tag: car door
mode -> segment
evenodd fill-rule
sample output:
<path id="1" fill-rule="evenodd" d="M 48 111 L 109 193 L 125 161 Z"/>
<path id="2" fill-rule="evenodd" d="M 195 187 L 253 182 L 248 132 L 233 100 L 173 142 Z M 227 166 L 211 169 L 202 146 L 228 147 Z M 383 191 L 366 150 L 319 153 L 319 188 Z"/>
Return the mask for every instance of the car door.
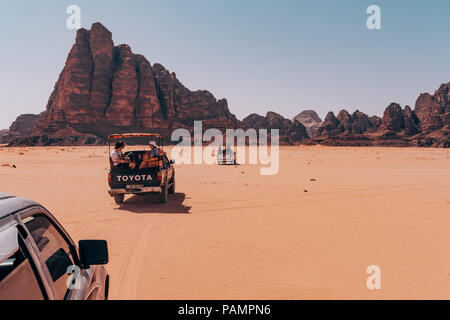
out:
<path id="1" fill-rule="evenodd" d="M 23 218 L 23 222 L 34 243 L 34 249 L 39 257 L 43 269 L 46 274 L 46 277 L 52 286 L 55 299 L 66 299 L 70 298 L 72 289 L 70 284 L 78 274 L 75 273 L 78 260 L 76 249 L 71 240 L 50 217 L 43 212 L 40 212 Z"/>
<path id="2" fill-rule="evenodd" d="M 41 275 L 28 249 L 24 239 L 19 231 L 20 226 L 16 221 L 12 221 L 7 225 L 0 228 L 0 300 L 38 300 L 47 299 L 48 295 L 46 287 L 42 280 Z"/>
<path id="3" fill-rule="evenodd" d="M 31 236 L 35 251 L 39 258 L 47 280 L 51 285 L 55 299 L 84 299 L 89 293 L 93 273 L 91 268 L 85 270 L 80 267 L 77 250 L 73 242 L 69 236 L 54 218 L 47 212 L 43 210 L 35 210 L 22 216 L 22 220 L 24 225 Z"/>

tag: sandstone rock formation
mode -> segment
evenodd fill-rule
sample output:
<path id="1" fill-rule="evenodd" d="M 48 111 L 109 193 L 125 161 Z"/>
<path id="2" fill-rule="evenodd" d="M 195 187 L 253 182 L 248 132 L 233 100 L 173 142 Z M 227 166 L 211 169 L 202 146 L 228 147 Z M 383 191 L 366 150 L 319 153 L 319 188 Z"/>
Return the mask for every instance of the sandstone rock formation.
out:
<path id="1" fill-rule="evenodd" d="M 192 130 L 194 120 L 203 120 L 203 130 L 213 127 L 218 129 L 235 128 L 280 129 L 280 143 L 292 144 L 303 143 L 319 143 L 335 145 L 386 145 L 450 147 L 450 83 L 442 84 L 434 94 L 424 93 L 418 97 L 413 111 L 408 105 L 403 109 L 394 102 L 386 108 L 382 119 L 376 116 L 370 117 L 357 110 L 351 114 L 343 109 L 336 116 L 330 111 L 322 123 L 313 110 L 303 111 L 291 121 L 274 112 L 268 112 L 265 117 L 252 113 L 241 122 L 230 112 L 226 98 L 217 100 L 210 92 L 204 90 L 190 91 L 177 79 L 176 75 L 157 63 L 152 65 L 144 56 L 134 53 L 127 44 L 114 45 L 111 33 L 101 23 L 94 23 L 90 30 L 79 29 L 74 44 L 69 53 L 64 67 L 49 98 L 45 111 L 39 115 L 23 115 L 18 117 L 7 134 L 3 133 L 2 140 L 7 141 L 12 145 L 91 144 L 102 144 L 109 134 L 117 132 L 151 132 L 162 133 L 170 142 L 170 132 L 179 127 Z"/>
<path id="2" fill-rule="evenodd" d="M 33 114 L 27 114 L 19 115 L 14 122 L 10 125 L 9 130 L 4 130 L 2 135 L 1 143 L 7 143 L 13 140 L 18 137 L 23 137 L 27 136 L 31 134 L 42 117 L 43 113 L 37 115 Z"/>
<path id="3" fill-rule="evenodd" d="M 358 110 L 351 115 L 345 110 L 341 110 L 337 116 L 329 112 L 315 135 L 313 140 L 319 143 L 333 145 L 378 145 L 450 147 L 450 83 L 440 85 L 433 95 L 426 93 L 421 94 L 417 100 L 413 111 L 408 105 L 403 110 L 398 103 L 391 103 L 385 110 L 382 119 L 376 116 L 369 117 Z"/>
<path id="4" fill-rule="evenodd" d="M 412 137 L 412 141 L 414 145 L 421 146 L 450 147 L 450 83 L 445 84 L 441 84 L 434 94 L 424 93 L 420 95 L 415 104 L 414 113 L 418 120 L 420 128 L 420 133 Z"/>
<path id="5" fill-rule="evenodd" d="M 347 138 L 353 135 L 359 135 L 368 132 L 373 132 L 377 129 L 381 122 L 378 117 L 370 117 L 363 113 L 357 110 L 351 115 L 343 108 L 336 117 L 333 112 L 329 112 L 316 133 L 315 137 L 330 137 L 337 138 L 341 134 L 346 134 Z"/>
<path id="6" fill-rule="evenodd" d="M 304 110 L 292 119 L 292 121 L 298 120 L 296 121 L 298 121 L 305 126 L 306 129 L 309 136 L 309 137 L 313 137 L 322 123 L 322 121 L 316 112 L 312 110 Z"/>
<path id="7" fill-rule="evenodd" d="M 75 138 L 78 144 L 89 143 L 100 143 L 112 132 L 152 132 L 163 133 L 169 140 L 171 131 L 178 127 L 191 128 L 194 120 L 203 120 L 203 127 L 232 128 L 237 127 L 241 124 L 229 110 L 226 99 L 217 100 L 208 90 L 190 91 L 179 82 L 175 75 L 159 64 L 152 65 L 144 56 L 133 53 L 130 47 L 126 44 L 114 46 L 111 33 L 101 23 L 93 23 L 91 30 L 79 29 L 73 46 L 67 58 L 66 63 L 50 96 L 46 109 L 33 131 L 23 134 L 24 138 L 16 143 L 28 143 L 33 140 L 37 144 L 56 144 L 73 143 Z"/>
<path id="8" fill-rule="evenodd" d="M 382 118 L 378 116 L 374 115 L 374 116 L 369 117 L 369 119 L 372 124 L 374 128 L 379 128 L 382 123 Z"/>
<path id="9" fill-rule="evenodd" d="M 385 110 L 383 115 L 383 119 L 378 131 L 380 132 L 387 131 L 397 134 L 401 136 L 409 137 L 414 135 L 420 132 L 419 121 L 417 117 L 410 107 L 406 106 L 403 110 L 398 103 L 391 103 Z"/>
<path id="10" fill-rule="evenodd" d="M 432 95 L 425 93 L 421 94 L 416 101 L 414 111 L 408 105 L 402 110 L 398 104 L 392 103 L 385 110 L 383 118 L 383 122 L 378 131 L 378 140 L 386 140 L 401 139 L 408 141 L 408 145 L 417 146 L 450 147 L 450 95 L 449 93 L 450 83 L 447 84 L 442 84 L 436 92 Z"/>
<path id="11" fill-rule="evenodd" d="M 316 133 L 316 136 L 333 136 L 338 134 L 338 127 L 340 123 L 338 119 L 336 117 L 332 111 L 328 112 L 324 120 L 321 125 L 318 129 Z"/>
<path id="12" fill-rule="evenodd" d="M 404 115 L 404 132 L 406 136 L 412 136 L 420 132 L 419 120 L 416 115 L 408 105 L 405 107 L 403 111 Z"/>
<path id="13" fill-rule="evenodd" d="M 12 135 L 23 136 L 29 135 L 34 129 L 41 118 L 42 117 L 42 113 L 38 115 L 32 114 L 25 114 L 18 116 L 14 122 L 10 125 L 8 134 Z"/>
<path id="14" fill-rule="evenodd" d="M 242 120 L 242 124 L 247 128 L 253 128 L 257 130 L 262 129 L 279 129 L 280 140 L 280 144 L 297 144 L 300 142 L 309 138 L 305 126 L 296 120 L 292 121 L 283 117 L 275 112 L 267 112 L 266 117 L 256 114 L 251 114 Z"/>
<path id="15" fill-rule="evenodd" d="M 404 114 L 402 109 L 399 104 L 395 103 L 391 103 L 385 110 L 383 115 L 383 119 L 382 123 L 380 127 L 380 130 L 387 130 L 397 132 L 399 132 L 404 129 Z"/>
<path id="16" fill-rule="evenodd" d="M 0 129 L 0 144 L 4 143 L 3 141 L 3 137 L 7 135 L 9 132 L 9 130 L 7 129 Z"/>
<path id="17" fill-rule="evenodd" d="M 357 109 L 352 115 L 352 133 L 358 134 L 362 134 L 368 132 L 374 132 L 378 128 L 381 123 L 381 119 L 379 117 L 375 116 L 370 117 L 365 114 L 366 113 L 361 112 Z"/>

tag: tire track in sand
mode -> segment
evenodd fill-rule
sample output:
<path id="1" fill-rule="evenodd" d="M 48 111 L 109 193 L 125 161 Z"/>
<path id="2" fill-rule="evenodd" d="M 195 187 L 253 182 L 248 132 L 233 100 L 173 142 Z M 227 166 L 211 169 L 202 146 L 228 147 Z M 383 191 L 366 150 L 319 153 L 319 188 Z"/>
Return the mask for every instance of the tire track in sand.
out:
<path id="1" fill-rule="evenodd" d="M 95 223 L 96 222 L 97 222 L 100 217 L 106 216 L 109 212 L 109 211 L 105 209 L 105 210 L 98 213 L 94 213 L 91 217 L 75 230 L 76 231 L 71 232 L 71 236 L 72 234 L 73 236 L 79 233 Z M 83 207 L 83 211 L 86 213 L 91 213 L 89 212 L 93 210 L 88 210 L 92 207 L 91 206 L 87 206 L 85 210 Z M 114 210 L 116 208 L 111 208 L 111 210 Z"/>
<path id="2" fill-rule="evenodd" d="M 150 238 L 151 233 L 154 223 L 150 222 L 145 222 L 142 226 L 127 255 L 121 269 L 119 279 L 119 283 L 115 299 L 136 299 L 139 277 L 142 268 L 145 251 Z"/>
<path id="3" fill-rule="evenodd" d="M 73 236 L 77 235 L 79 233 L 87 228 L 96 222 L 99 217 L 102 216 L 106 215 L 105 211 L 100 213 L 96 214 L 93 216 L 74 231 L 70 234 Z"/>

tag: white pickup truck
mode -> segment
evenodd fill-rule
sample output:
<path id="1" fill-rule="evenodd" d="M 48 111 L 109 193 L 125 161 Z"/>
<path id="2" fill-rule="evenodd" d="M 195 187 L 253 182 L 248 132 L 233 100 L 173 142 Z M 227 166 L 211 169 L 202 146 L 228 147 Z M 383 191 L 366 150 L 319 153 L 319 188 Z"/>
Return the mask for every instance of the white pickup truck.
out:
<path id="1" fill-rule="evenodd" d="M 232 151 L 230 147 L 225 148 L 219 147 L 217 154 L 217 164 L 222 165 L 228 165 L 226 164 L 232 165 L 236 164 L 236 153 Z"/>

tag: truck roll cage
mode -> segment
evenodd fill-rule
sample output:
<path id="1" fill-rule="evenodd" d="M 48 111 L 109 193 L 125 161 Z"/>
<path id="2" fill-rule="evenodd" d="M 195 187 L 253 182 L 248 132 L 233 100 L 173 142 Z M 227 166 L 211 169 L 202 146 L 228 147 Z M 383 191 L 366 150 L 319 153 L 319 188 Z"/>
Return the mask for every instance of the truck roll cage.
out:
<path id="1" fill-rule="evenodd" d="M 108 154 L 110 154 L 111 142 L 112 140 L 130 138 L 143 137 L 147 137 L 151 138 L 151 137 L 155 138 L 156 141 L 158 146 L 160 146 L 163 151 L 164 149 L 163 143 L 163 139 L 160 134 L 152 133 L 125 133 L 121 134 L 113 134 L 108 137 Z"/>

